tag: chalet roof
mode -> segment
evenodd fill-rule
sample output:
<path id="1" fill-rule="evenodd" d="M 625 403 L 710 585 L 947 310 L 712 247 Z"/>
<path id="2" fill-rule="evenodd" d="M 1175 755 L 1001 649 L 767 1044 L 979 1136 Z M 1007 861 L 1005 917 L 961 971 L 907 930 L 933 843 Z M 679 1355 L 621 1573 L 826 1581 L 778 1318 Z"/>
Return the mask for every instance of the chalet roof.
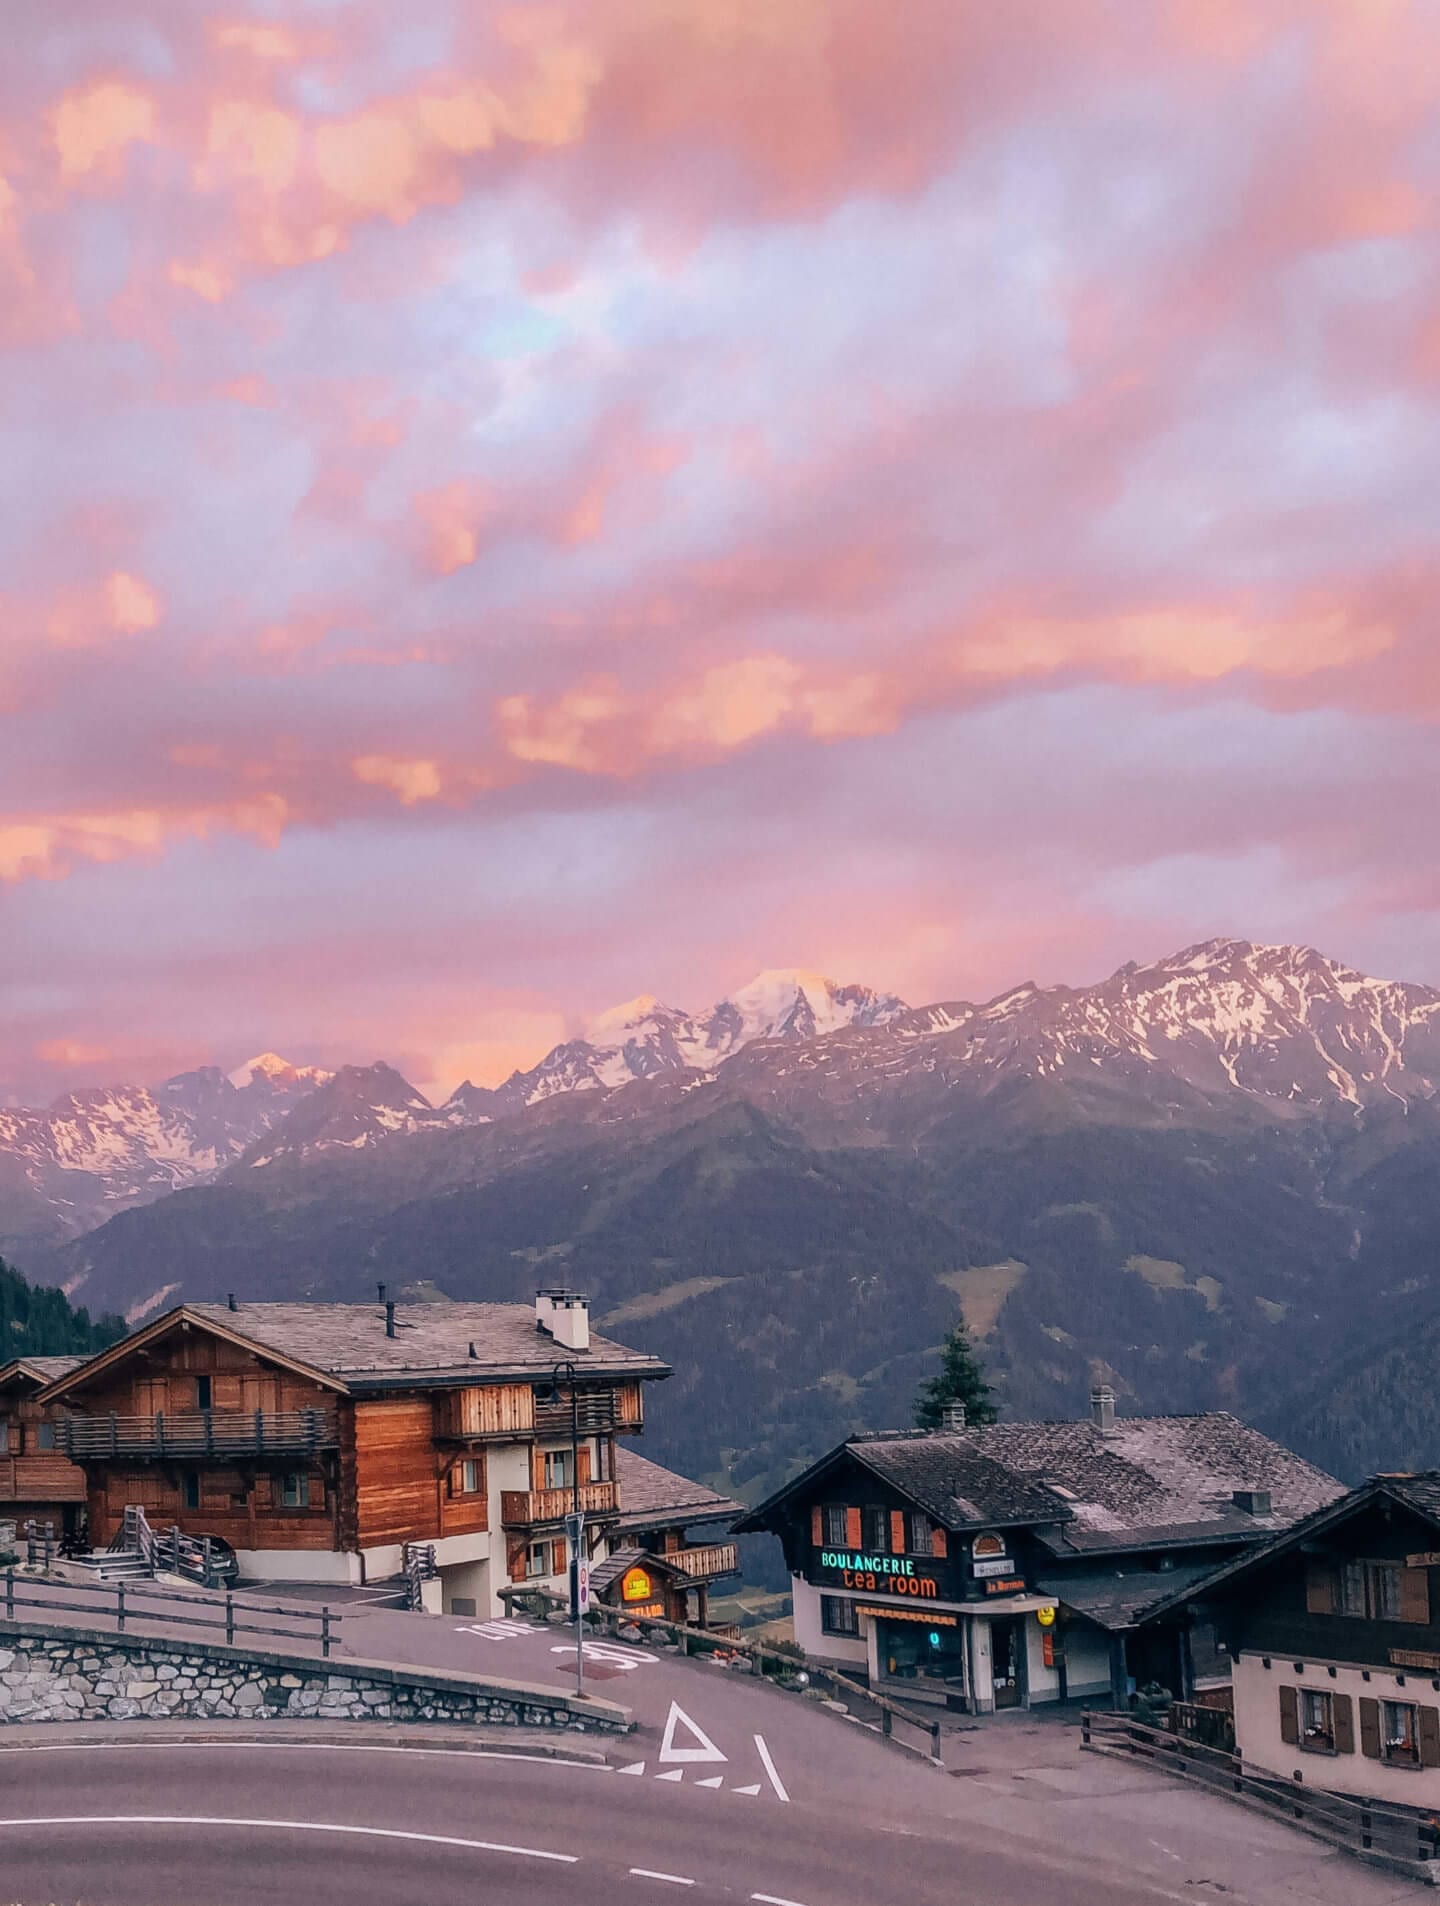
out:
<path id="1" fill-rule="evenodd" d="M 743 1513 L 743 1505 L 665 1468 L 620 1443 L 616 1451 L 616 1471 L 621 1509 L 616 1527 L 621 1532 L 686 1525 L 690 1523 L 733 1518 Z"/>
<path id="2" fill-rule="evenodd" d="M 662 1575 L 672 1580 L 688 1580 L 684 1570 L 666 1561 L 664 1557 L 636 1547 L 625 1547 L 610 1552 L 602 1561 L 591 1565 L 590 1585 L 593 1595 L 602 1595 L 623 1575 L 636 1566 L 643 1566 L 648 1573 Z"/>
<path id="3" fill-rule="evenodd" d="M 0 1365 L 0 1387 L 19 1376 L 26 1376 L 38 1384 L 49 1384 L 77 1367 L 86 1360 L 83 1356 L 20 1356 Z"/>
<path id="4" fill-rule="evenodd" d="M 671 1371 L 662 1361 L 592 1332 L 586 1351 L 566 1349 L 537 1326 L 532 1305 L 464 1302 L 396 1304 L 394 1338 L 387 1335 L 385 1306 L 378 1304 L 261 1302 L 236 1304 L 194 1303 L 178 1307 L 89 1362 L 79 1380 L 87 1382 L 90 1370 L 121 1361 L 129 1351 L 189 1322 L 260 1349 L 293 1366 L 323 1375 L 336 1389 L 351 1392 L 544 1376 L 560 1361 L 573 1362 L 578 1375 L 664 1377 Z"/>
<path id="5" fill-rule="evenodd" d="M 940 1524 L 957 1531 L 987 1526 L 1031 1525 L 1057 1558 L 1200 1542 L 1245 1541 L 1282 1529 L 1344 1493 L 1341 1484 L 1224 1411 L 1200 1415 L 1120 1419 L 1105 1433 L 1091 1420 L 1007 1423 L 955 1431 L 893 1433 L 853 1438 L 752 1512 L 738 1526 L 742 1530 L 766 1527 L 770 1508 L 815 1486 L 833 1463 L 846 1454 L 899 1490 Z M 1269 1515 L 1252 1515 L 1235 1505 L 1233 1493 L 1268 1489 L 1272 1502 Z"/>
<path id="6" fill-rule="evenodd" d="M 1152 1605 L 1184 1593 L 1213 1572 L 1213 1563 L 1200 1563 L 1158 1572 L 1138 1569 L 1127 1573 L 1113 1566 L 1098 1570 L 1069 1573 L 1056 1572 L 1035 1582 L 1036 1592 L 1049 1595 L 1060 1605 L 1084 1615 L 1107 1630 L 1121 1630 L 1134 1626 Z"/>
<path id="7" fill-rule="evenodd" d="M 1342 1525 L 1369 1504 L 1386 1496 L 1440 1529 L 1440 1470 L 1398 1475 L 1378 1475 L 1349 1491 L 1341 1491 L 1334 1499 L 1264 1543 L 1217 1567 L 1208 1570 L 1190 1592 L 1180 1584 L 1146 1612 L 1151 1615 L 1167 1612 L 1176 1604 L 1186 1600 L 1207 1598 L 1213 1593 L 1227 1590 L 1252 1571 L 1265 1568 L 1272 1560 Z"/>

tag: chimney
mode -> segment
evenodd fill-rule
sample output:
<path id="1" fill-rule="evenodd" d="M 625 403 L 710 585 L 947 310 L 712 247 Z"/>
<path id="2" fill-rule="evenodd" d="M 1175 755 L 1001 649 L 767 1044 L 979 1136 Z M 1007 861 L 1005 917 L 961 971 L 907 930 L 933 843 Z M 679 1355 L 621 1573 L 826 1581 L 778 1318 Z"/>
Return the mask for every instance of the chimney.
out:
<path id="1" fill-rule="evenodd" d="M 1232 1492 L 1232 1501 L 1235 1507 L 1254 1517 L 1269 1517 L 1272 1512 L 1272 1498 L 1271 1491 L 1267 1489 L 1237 1489 Z"/>
<path id="2" fill-rule="evenodd" d="M 386 1302 L 387 1290 L 387 1285 L 383 1282 L 377 1283 L 377 1301 L 383 1304 Z"/>
<path id="3" fill-rule="evenodd" d="M 943 1406 L 941 1428 L 944 1433 L 962 1433 L 966 1427 L 966 1411 L 963 1402 L 953 1401 Z"/>
<path id="4" fill-rule="evenodd" d="M 396 1338 L 396 1326 L 395 1317 L 396 1305 L 394 1301 L 385 1301 L 386 1335 L 390 1338 Z M 381 1286 L 382 1291 L 385 1286 Z"/>
<path id="5" fill-rule="evenodd" d="M 1099 1385 L 1092 1389 L 1090 1400 L 1092 1421 L 1102 1436 L 1114 1435 L 1116 1427 L 1115 1393 L 1109 1385 Z"/>
<path id="6" fill-rule="evenodd" d="M 238 1306 L 235 1294 L 231 1292 L 227 1294 L 227 1306 L 229 1311 L 234 1312 L 238 1312 Z"/>
<path id="7" fill-rule="evenodd" d="M 475 1342 L 471 1339 L 468 1349 L 468 1356 L 470 1360 L 478 1360 L 478 1354 Z"/>
<path id="8" fill-rule="evenodd" d="M 590 1343 L 589 1300 L 587 1296 L 561 1288 L 549 1288 L 538 1291 L 536 1297 L 536 1327 L 548 1333 L 558 1346 L 574 1351 L 587 1351 Z"/>

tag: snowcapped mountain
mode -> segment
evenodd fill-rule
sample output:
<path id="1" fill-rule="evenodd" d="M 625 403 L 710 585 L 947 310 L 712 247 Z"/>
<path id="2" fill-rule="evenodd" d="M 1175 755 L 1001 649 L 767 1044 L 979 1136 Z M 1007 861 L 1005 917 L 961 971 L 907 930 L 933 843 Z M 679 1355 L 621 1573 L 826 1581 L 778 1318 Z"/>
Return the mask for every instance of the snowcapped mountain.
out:
<path id="1" fill-rule="evenodd" d="M 585 1038 L 559 1045 L 535 1067 L 515 1074 L 493 1092 L 465 1082 L 446 1105 L 454 1123 L 473 1123 L 514 1113 L 557 1094 L 581 1090 L 607 1090 L 638 1080 L 690 1068 L 708 1073 L 746 1046 L 765 1040 L 797 1044 L 847 1028 L 886 1025 L 908 1011 L 902 1000 L 859 985 L 839 985 L 822 975 L 781 968 L 765 972 L 702 1014 L 691 1014 L 645 994 L 601 1014 L 588 1026 Z"/>
<path id="2" fill-rule="evenodd" d="M 329 1075 L 266 1055 L 241 1083 L 212 1066 L 181 1074 L 153 1087 L 122 1085 L 66 1094 L 44 1109 L 0 1109 L 0 1239 L 83 1232 L 116 1212 L 206 1179 L 223 1169 Z"/>
<path id="3" fill-rule="evenodd" d="M 253 1085 L 296 1095 L 328 1083 L 335 1074 L 317 1067 L 298 1067 L 273 1052 L 266 1052 L 251 1059 L 228 1075 L 229 1083 L 241 1091 Z"/>
<path id="4" fill-rule="evenodd" d="M 388 1064 L 379 1061 L 367 1067 L 343 1066 L 316 1089 L 308 1093 L 289 1115 L 259 1138 L 246 1154 L 242 1164 L 253 1169 L 271 1164 L 283 1157 L 292 1157 L 332 1148 L 363 1149 L 399 1133 L 442 1127 L 450 1121 Z"/>

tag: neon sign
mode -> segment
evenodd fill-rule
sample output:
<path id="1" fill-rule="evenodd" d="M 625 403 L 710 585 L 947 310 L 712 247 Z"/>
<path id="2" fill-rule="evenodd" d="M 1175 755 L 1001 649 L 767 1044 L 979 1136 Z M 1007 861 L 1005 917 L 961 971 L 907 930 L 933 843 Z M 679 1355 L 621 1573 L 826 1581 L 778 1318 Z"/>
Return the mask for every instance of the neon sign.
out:
<path id="1" fill-rule="evenodd" d="M 933 1577 L 917 1576 L 913 1559 L 885 1555 L 867 1555 L 856 1552 L 823 1550 L 820 1555 L 821 1567 L 837 1571 L 844 1587 L 871 1593 L 886 1591 L 896 1595 L 927 1599 L 939 1597 L 938 1583 Z"/>
<path id="2" fill-rule="evenodd" d="M 636 1566 L 628 1570 L 622 1580 L 622 1600 L 627 1603 L 649 1601 L 653 1593 L 653 1585 L 650 1575 L 644 1568 Z"/>

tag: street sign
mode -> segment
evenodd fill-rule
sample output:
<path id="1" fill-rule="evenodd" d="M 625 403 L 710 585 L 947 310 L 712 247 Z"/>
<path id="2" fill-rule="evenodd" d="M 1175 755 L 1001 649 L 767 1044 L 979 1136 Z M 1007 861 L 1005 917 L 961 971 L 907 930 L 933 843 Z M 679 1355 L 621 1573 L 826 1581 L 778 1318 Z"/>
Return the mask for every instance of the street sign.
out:
<path id="1" fill-rule="evenodd" d="M 588 1612 L 590 1605 L 590 1568 L 588 1562 L 578 1563 L 577 1584 L 578 1608 L 581 1616 Z"/>
<path id="2" fill-rule="evenodd" d="M 1036 1619 L 1040 1626 L 1047 1629 L 1052 1627 L 1056 1620 L 1056 1608 L 1052 1606 L 1044 1606 L 1036 1610 Z"/>
<path id="3" fill-rule="evenodd" d="M 573 1551 L 578 1551 L 584 1528 L 584 1513 L 569 1513 L 564 1518 L 565 1530 L 567 1538 Z"/>

